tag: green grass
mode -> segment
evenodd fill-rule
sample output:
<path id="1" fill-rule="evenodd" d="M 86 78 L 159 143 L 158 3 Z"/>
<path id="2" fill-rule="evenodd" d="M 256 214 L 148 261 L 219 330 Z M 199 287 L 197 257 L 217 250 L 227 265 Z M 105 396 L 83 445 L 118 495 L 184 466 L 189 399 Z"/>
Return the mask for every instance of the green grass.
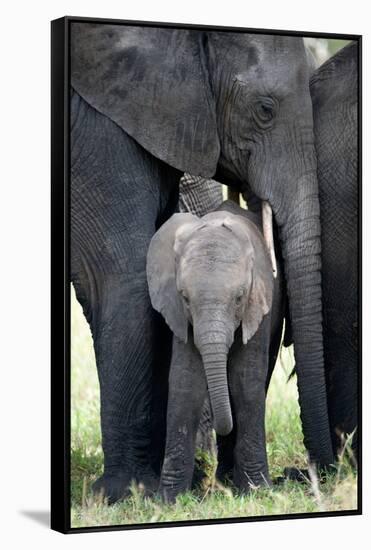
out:
<path id="1" fill-rule="evenodd" d="M 108 506 L 101 498 L 91 495 L 91 482 L 102 473 L 102 457 L 99 415 L 99 389 L 91 336 L 80 307 L 73 294 L 72 298 L 71 341 L 71 437 L 71 514 L 73 527 L 97 526 L 189 520 L 241 517 L 280 514 L 357 509 L 356 474 L 352 469 L 347 458 L 349 445 L 345 446 L 343 458 L 340 462 L 335 473 L 318 486 L 315 477 L 307 485 L 288 481 L 271 489 L 259 489 L 246 496 L 237 496 L 229 489 L 216 484 L 213 475 L 215 464 L 213 457 L 202 455 L 209 477 L 199 489 L 180 496 L 175 505 L 165 505 L 155 498 L 151 499 L 144 497 L 138 487 L 133 487 L 131 497 L 113 506 Z M 266 428 L 269 465 L 272 478 L 281 476 L 284 466 L 306 467 L 306 453 L 303 447 L 295 376 L 287 383 L 293 364 L 292 349 L 283 349 L 273 375 L 267 401 Z"/>

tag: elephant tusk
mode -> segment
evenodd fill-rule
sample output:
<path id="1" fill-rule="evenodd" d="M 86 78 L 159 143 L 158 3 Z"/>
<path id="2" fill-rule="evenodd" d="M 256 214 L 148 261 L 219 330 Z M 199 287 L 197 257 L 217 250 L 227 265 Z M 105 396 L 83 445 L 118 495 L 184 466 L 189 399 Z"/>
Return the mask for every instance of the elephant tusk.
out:
<path id="1" fill-rule="evenodd" d="M 267 201 L 262 201 L 262 212 L 263 234 L 264 238 L 269 254 L 271 262 L 274 279 L 277 277 L 277 266 L 275 254 L 273 232 L 272 209 Z"/>

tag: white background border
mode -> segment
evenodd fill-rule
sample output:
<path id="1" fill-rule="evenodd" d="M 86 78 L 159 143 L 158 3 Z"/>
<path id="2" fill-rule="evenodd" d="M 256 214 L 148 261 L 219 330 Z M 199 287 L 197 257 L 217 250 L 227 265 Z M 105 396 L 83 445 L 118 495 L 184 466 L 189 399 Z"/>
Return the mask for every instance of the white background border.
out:
<path id="1" fill-rule="evenodd" d="M 1 33 L 1 153 L 0 231 L 1 239 L 1 356 L 0 399 L 1 415 L 0 474 L 1 540 L 4 548 L 30 545 L 39 548 L 100 548 L 108 544 L 120 544 L 127 548 L 183 548 L 209 546 L 221 548 L 242 544 L 246 547 L 297 549 L 360 549 L 364 547 L 370 507 L 370 437 L 369 430 L 370 406 L 369 341 L 368 337 L 370 294 L 366 285 L 369 278 L 370 255 L 366 241 L 370 235 L 370 224 L 366 209 L 369 204 L 369 163 L 366 152 L 370 150 L 368 95 L 370 95 L 369 15 L 366 1 L 316 0 L 305 2 L 283 0 L 229 1 L 218 4 L 216 0 L 191 0 L 115 2 L 111 0 L 76 0 L 45 2 L 10 2 L 2 6 Z M 41 522 L 49 508 L 49 392 L 50 376 L 49 285 L 50 120 L 50 20 L 65 15 L 71 15 L 168 22 L 177 22 L 305 31 L 363 34 L 364 168 L 363 210 L 364 214 L 364 324 L 363 328 L 364 340 L 364 516 L 281 521 L 63 536 L 50 530 Z"/>

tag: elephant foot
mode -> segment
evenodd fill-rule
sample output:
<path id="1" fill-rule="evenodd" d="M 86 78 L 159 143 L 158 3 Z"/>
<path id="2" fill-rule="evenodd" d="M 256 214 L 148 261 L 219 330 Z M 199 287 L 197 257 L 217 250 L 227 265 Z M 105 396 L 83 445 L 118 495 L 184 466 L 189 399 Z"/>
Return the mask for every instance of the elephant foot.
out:
<path id="1" fill-rule="evenodd" d="M 182 494 L 191 489 L 189 485 L 183 483 L 179 485 L 160 483 L 160 485 L 157 494 L 160 499 L 166 504 L 175 504 L 177 496 Z"/>
<path id="2" fill-rule="evenodd" d="M 169 504 L 174 504 L 176 500 L 177 494 L 178 496 L 178 491 L 171 490 L 171 489 L 160 486 L 159 490 L 158 491 L 158 496 L 164 503 Z"/>
<path id="3" fill-rule="evenodd" d="M 130 494 L 130 487 L 134 479 L 130 476 L 119 473 L 114 475 L 104 474 L 94 482 L 92 488 L 94 493 L 107 499 L 108 504 L 113 504 L 118 501 L 129 496 Z"/>
<path id="4" fill-rule="evenodd" d="M 283 477 L 278 477 L 274 482 L 278 484 L 283 483 L 288 480 L 291 481 L 295 481 L 301 483 L 311 483 L 311 477 L 313 474 L 309 469 L 301 468 L 289 467 L 285 467 L 284 470 Z M 336 466 L 332 465 L 329 465 L 325 467 L 321 467 L 313 468 L 312 472 L 314 471 L 318 478 L 321 483 L 325 482 L 328 476 L 333 474 L 337 472 Z"/>
<path id="5" fill-rule="evenodd" d="M 94 493 L 101 495 L 106 499 L 109 505 L 113 504 L 130 496 L 133 484 L 137 485 L 144 496 L 153 496 L 156 492 L 158 488 L 159 480 L 155 475 L 151 473 L 135 474 L 123 472 L 113 474 L 105 473 L 95 481 L 92 488 Z"/>
<path id="6" fill-rule="evenodd" d="M 191 479 L 186 480 L 183 476 L 175 477 L 172 475 L 170 476 L 164 475 L 160 481 L 160 482 L 157 494 L 162 501 L 168 504 L 172 504 L 175 503 L 177 496 L 190 490 L 191 490 Z"/>
<path id="7" fill-rule="evenodd" d="M 306 469 L 301 469 L 293 467 L 285 467 L 284 470 L 284 478 L 285 480 L 296 481 L 302 483 L 308 482 L 310 479 L 309 471 Z"/>
<path id="8" fill-rule="evenodd" d="M 295 467 L 285 467 L 284 469 L 283 476 L 278 476 L 274 478 L 273 483 L 275 486 L 280 485 L 284 485 L 288 481 L 293 481 L 301 483 L 308 483 L 310 478 L 309 477 L 309 473 L 307 469 L 299 469 Z"/>
<path id="9" fill-rule="evenodd" d="M 245 494 L 249 494 L 250 492 L 259 488 L 272 488 L 273 484 L 268 473 L 269 472 L 259 472 L 258 474 L 250 475 L 246 471 L 240 472 L 235 469 L 233 473 L 233 484 L 237 489 L 239 493 Z"/>

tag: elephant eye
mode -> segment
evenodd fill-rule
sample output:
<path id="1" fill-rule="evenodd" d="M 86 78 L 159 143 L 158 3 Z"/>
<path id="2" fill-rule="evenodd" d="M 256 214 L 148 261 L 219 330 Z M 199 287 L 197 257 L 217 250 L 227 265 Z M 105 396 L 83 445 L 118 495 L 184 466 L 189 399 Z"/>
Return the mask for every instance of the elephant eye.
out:
<path id="1" fill-rule="evenodd" d="M 260 121 L 264 123 L 268 123 L 274 119 L 275 113 L 275 105 L 274 101 L 270 98 L 263 98 L 258 100 L 256 108 L 257 115 Z"/>
<path id="2" fill-rule="evenodd" d="M 184 292 L 184 291 L 180 294 L 182 294 L 182 297 L 186 305 L 189 305 L 189 298 Z"/>
<path id="3" fill-rule="evenodd" d="M 273 110 L 270 106 L 262 104 L 261 107 L 261 113 L 262 117 L 266 119 L 270 119 L 273 118 Z"/>

